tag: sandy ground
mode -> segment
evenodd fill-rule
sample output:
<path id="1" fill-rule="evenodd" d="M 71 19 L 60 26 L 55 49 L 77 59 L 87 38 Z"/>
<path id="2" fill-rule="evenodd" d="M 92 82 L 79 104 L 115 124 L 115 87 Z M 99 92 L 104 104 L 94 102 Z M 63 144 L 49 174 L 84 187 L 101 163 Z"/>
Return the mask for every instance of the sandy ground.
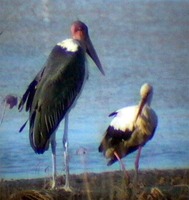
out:
<path id="1" fill-rule="evenodd" d="M 59 187 L 51 191 L 50 187 L 51 178 L 44 178 L 25 180 L 27 179 L 17 180 L 1 180 L 0 185 L 0 200 L 62 200 L 66 199 L 75 200 L 79 199 L 84 200 L 130 200 L 177 200 L 189 200 L 189 169 L 177 169 L 175 170 L 155 170 L 141 171 L 139 172 L 138 181 L 134 181 L 134 171 L 129 171 L 130 180 L 124 175 L 122 171 L 110 172 L 95 174 L 97 173 L 88 173 L 77 175 L 71 175 L 70 180 L 72 188 L 72 192 L 66 192 L 59 186 L 64 184 L 64 177 L 57 177 Z"/>

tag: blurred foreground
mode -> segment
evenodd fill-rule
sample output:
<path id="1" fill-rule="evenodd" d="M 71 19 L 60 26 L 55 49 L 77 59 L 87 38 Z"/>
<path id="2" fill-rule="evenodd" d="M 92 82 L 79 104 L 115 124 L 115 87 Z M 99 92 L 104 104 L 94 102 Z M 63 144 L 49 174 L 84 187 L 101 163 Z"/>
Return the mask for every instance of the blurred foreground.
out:
<path id="1" fill-rule="evenodd" d="M 50 178 L 38 179 L 32 179 L 28 180 L 24 179 L 20 180 L 10 180 L 12 181 L 1 180 L 0 189 L 0 200 L 8 200 L 6 199 L 14 200 L 28 200 L 26 199 L 35 200 L 50 200 L 54 199 L 58 200 L 71 199 L 85 199 L 89 200 L 93 199 L 108 200 L 106 199 L 118 200 L 126 199 L 151 200 L 189 200 L 189 169 L 180 169 L 176 170 L 155 170 L 141 171 L 139 174 L 139 179 L 137 184 L 133 184 L 134 171 L 129 171 L 131 182 L 129 183 L 125 180 L 122 171 L 99 173 L 86 173 L 78 175 L 71 175 L 71 184 L 73 188 L 73 192 L 66 192 L 60 189 L 54 190 L 49 189 Z M 59 185 L 64 183 L 63 177 L 58 177 Z"/>

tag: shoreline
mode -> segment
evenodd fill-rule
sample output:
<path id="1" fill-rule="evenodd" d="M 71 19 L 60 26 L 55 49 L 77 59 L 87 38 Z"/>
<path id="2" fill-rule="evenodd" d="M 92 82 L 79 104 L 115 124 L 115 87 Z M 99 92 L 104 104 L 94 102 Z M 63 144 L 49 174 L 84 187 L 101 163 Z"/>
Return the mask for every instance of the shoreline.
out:
<path id="1" fill-rule="evenodd" d="M 102 199 L 111 199 L 115 200 L 119 199 L 138 199 L 140 200 L 150 199 L 184 200 L 189 200 L 189 168 L 183 169 L 157 169 L 143 170 L 139 171 L 138 180 L 137 182 L 134 182 L 134 170 L 128 171 L 130 180 L 126 179 L 122 171 L 105 172 L 99 173 L 88 172 L 80 174 L 70 174 L 70 183 L 73 190 L 72 192 L 67 192 L 60 188 L 53 190 L 50 189 L 50 184 L 51 178 L 48 177 L 44 178 L 20 179 L 8 180 L 1 179 L 0 186 L 0 200 L 4 200 L 11 199 L 9 200 L 30 199 L 48 200 L 54 199 L 58 200 L 71 199 Z M 58 176 L 57 179 L 58 186 L 64 185 L 64 176 Z"/>
<path id="2" fill-rule="evenodd" d="M 36 175 L 27 177 L 27 178 L 22 176 L 21 178 L 15 177 L 11 177 L 7 178 L 3 177 L 0 177 L 0 181 L 12 181 L 23 180 L 27 180 L 40 179 L 51 178 L 50 172 L 49 174 L 43 175 Z M 151 171 L 167 171 L 184 170 L 189 170 L 189 167 L 188 167 L 184 166 L 186 167 L 182 167 L 176 168 L 178 167 L 168 168 L 145 168 L 139 169 L 140 172 Z M 122 171 L 121 168 L 120 169 L 116 169 L 101 171 L 91 171 L 71 173 L 70 172 L 70 176 L 80 176 L 86 173 L 89 174 L 97 174 L 110 173 L 119 172 L 117 171 Z M 60 172 L 59 171 L 57 177 L 64 176 L 64 172 L 62 170 L 62 173 Z M 134 169 L 129 169 L 126 171 L 130 172 L 134 171 Z"/>

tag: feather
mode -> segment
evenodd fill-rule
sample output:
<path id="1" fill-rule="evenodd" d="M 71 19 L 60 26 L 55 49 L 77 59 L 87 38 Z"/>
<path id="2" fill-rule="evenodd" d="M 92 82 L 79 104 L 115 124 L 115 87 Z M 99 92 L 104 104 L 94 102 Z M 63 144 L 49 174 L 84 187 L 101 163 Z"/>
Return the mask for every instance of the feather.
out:
<path id="1" fill-rule="evenodd" d="M 60 122 L 64 117 L 67 112 L 71 109 L 79 94 L 83 85 L 85 76 L 85 59 L 83 58 L 80 62 L 76 62 L 78 56 L 83 55 L 83 51 L 79 48 L 80 52 L 76 52 L 75 54 L 65 54 L 65 52 L 60 49 L 62 47 L 56 47 L 52 52 L 48 61 L 47 65 L 48 67 L 44 73 L 50 73 L 51 77 L 43 76 L 40 81 L 37 85 L 34 96 L 32 100 L 32 104 L 30 107 L 30 123 L 35 124 L 35 125 L 30 126 L 30 143 L 34 150 L 38 153 L 42 153 L 47 150 L 49 141 L 51 136 L 57 128 Z M 56 67 L 52 62 L 53 56 L 51 55 L 56 53 L 57 52 L 56 57 L 59 53 L 61 57 L 57 57 L 56 64 Z M 32 113 L 36 113 L 34 117 Z"/>

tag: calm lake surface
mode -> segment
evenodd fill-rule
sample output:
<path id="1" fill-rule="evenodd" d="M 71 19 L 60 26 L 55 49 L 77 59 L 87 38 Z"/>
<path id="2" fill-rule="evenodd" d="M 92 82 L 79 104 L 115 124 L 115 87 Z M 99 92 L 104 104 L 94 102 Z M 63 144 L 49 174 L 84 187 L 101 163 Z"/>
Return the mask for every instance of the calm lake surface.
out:
<path id="1" fill-rule="evenodd" d="M 72 22 L 79 19 L 88 25 L 91 39 L 97 51 L 107 76 L 102 76 L 92 61 L 88 58 L 89 71 L 90 75 L 76 106 L 70 113 L 69 128 L 70 156 L 70 173 L 113 171 L 120 169 L 119 162 L 107 168 L 106 160 L 97 150 L 103 134 L 111 120 L 107 115 L 120 108 L 138 103 L 140 86 L 145 82 L 151 83 L 154 88 L 154 93 L 152 105 L 158 116 L 159 120 L 158 127 L 153 138 L 143 149 L 140 164 L 140 169 L 149 169 L 182 168 L 189 167 L 189 32 L 189 1 L 180 0 L 166 1 L 159 0 L 153 1 L 149 0 L 107 1 L 86 0 L 74 2 L 58 0 L 53 1 L 45 0 L 38 1 L 34 0 L 30 1 L 18 0 L 12 1 L 0 0 L 0 97 L 1 103 L 7 94 L 12 94 L 21 97 L 28 85 L 43 65 L 53 47 L 57 42 L 70 37 L 69 29 Z M 19 134 L 19 129 L 28 117 L 28 113 L 20 112 L 15 108 L 11 110 L 7 109 L 3 122 L 0 126 L 0 178 L 8 179 L 15 178 L 31 178 L 51 175 L 51 153 L 50 149 L 42 155 L 35 154 L 30 146 L 28 136 L 28 126 Z M 62 138 L 64 124 L 62 121 L 57 132 L 57 140 L 58 174 L 64 174 Z M 127 169 L 134 169 L 134 164 L 136 152 L 124 158 Z M 77 155 L 77 150 L 81 147 L 86 148 L 88 152 L 84 155 Z M 0 113 L 2 117 L 4 106 L 2 102 Z"/>

